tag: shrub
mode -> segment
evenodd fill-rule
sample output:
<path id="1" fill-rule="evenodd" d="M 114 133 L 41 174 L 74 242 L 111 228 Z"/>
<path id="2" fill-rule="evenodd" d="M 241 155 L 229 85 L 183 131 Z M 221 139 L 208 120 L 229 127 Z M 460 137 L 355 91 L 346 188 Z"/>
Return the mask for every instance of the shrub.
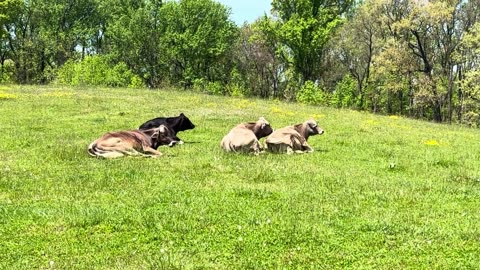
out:
<path id="1" fill-rule="evenodd" d="M 231 71 L 230 76 L 230 80 L 227 86 L 226 85 L 227 92 L 229 95 L 238 97 L 242 97 L 246 95 L 248 95 L 248 91 L 245 86 L 245 82 L 237 68 L 235 68 Z"/>
<path id="2" fill-rule="evenodd" d="M 5 83 L 11 83 L 14 81 L 14 77 L 15 73 L 14 72 L 14 65 L 13 61 L 9 60 L 6 60 L 3 65 L 3 66 L 0 70 L 0 82 Z"/>
<path id="3" fill-rule="evenodd" d="M 220 95 L 224 94 L 224 90 L 223 92 L 224 87 L 222 86 L 220 82 L 208 82 L 207 84 L 206 91 L 211 94 Z"/>
<path id="4" fill-rule="evenodd" d="M 75 86 L 82 85 L 107 86 L 122 87 L 140 87 L 144 85 L 140 77 L 132 73 L 128 68 L 126 64 L 122 62 L 120 62 L 113 66 L 109 64 L 107 58 L 100 56 L 87 56 L 82 61 L 78 62 L 70 60 L 68 61 L 59 69 L 57 77 L 57 82 L 63 84 Z"/>
<path id="5" fill-rule="evenodd" d="M 297 93 L 296 96 L 296 100 L 301 103 L 308 104 L 317 105 L 324 104 L 328 104 L 328 95 L 319 87 L 313 82 L 311 81 L 306 81 L 304 84 Z"/>
<path id="6" fill-rule="evenodd" d="M 332 96 L 331 104 L 338 108 L 343 107 L 349 108 L 354 106 L 356 102 L 355 93 L 356 86 L 356 82 L 351 76 L 347 75 L 336 85 L 335 90 Z"/>
<path id="7" fill-rule="evenodd" d="M 224 89 L 223 85 L 219 82 L 213 82 L 207 81 L 202 78 L 197 79 L 193 80 L 193 87 L 194 91 L 203 92 L 210 93 L 208 94 L 220 95 L 224 94 Z"/>

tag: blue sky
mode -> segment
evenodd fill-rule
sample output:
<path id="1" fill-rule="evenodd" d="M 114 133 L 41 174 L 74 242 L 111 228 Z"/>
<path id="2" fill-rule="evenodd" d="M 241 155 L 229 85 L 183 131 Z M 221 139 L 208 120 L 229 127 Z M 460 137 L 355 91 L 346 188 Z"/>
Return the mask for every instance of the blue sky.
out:
<path id="1" fill-rule="evenodd" d="M 215 0 L 231 8 L 231 18 L 239 27 L 246 21 L 250 23 L 254 21 L 265 13 L 269 14 L 271 6 L 271 0 Z"/>

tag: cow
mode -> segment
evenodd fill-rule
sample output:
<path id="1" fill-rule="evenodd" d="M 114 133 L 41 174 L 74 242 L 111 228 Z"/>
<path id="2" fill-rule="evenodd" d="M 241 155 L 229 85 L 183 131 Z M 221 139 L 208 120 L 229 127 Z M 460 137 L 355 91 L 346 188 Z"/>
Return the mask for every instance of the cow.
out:
<path id="1" fill-rule="evenodd" d="M 267 147 L 268 151 L 275 153 L 285 153 L 289 154 L 296 153 L 303 153 L 312 152 L 315 150 L 307 143 L 308 137 L 315 135 L 320 135 L 324 133 L 324 130 L 318 126 L 316 122 L 312 119 L 304 122 L 305 123 L 285 127 L 274 131 L 266 140 Z"/>
<path id="2" fill-rule="evenodd" d="M 189 118 L 182 113 L 178 116 L 172 117 L 159 117 L 149 120 L 141 125 L 139 128 L 141 130 L 145 130 L 158 127 L 163 124 L 169 128 L 173 133 L 174 139 L 180 144 L 184 143 L 177 135 L 178 132 L 196 128 L 195 125 L 191 122 Z"/>
<path id="3" fill-rule="evenodd" d="M 260 117 L 257 122 L 251 122 L 243 123 L 239 124 L 229 131 L 231 132 L 224 136 L 220 144 L 221 148 L 228 152 L 234 152 L 253 153 L 256 155 L 258 155 L 262 149 L 260 144 L 259 139 L 267 136 L 272 133 L 273 129 L 271 127 L 269 123 L 264 117 Z"/>
<path id="4" fill-rule="evenodd" d="M 163 155 L 156 149 L 161 145 L 167 145 L 171 147 L 177 143 L 178 141 L 174 139 L 173 133 L 166 125 L 160 125 L 159 127 L 146 130 L 133 130 L 125 131 L 109 132 L 93 142 L 88 147 L 88 152 L 92 157 L 115 158 L 129 155 L 136 156 L 153 157 L 153 158 Z"/>

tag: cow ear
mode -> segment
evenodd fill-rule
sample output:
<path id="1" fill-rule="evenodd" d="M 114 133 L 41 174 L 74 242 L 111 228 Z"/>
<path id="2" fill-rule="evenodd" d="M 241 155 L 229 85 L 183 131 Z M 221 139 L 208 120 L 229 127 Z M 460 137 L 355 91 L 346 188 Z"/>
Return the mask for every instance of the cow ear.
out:
<path id="1" fill-rule="evenodd" d="M 166 126 L 162 125 L 158 127 L 152 135 L 152 138 L 156 138 L 157 139 L 159 137 L 160 133 L 165 133 L 165 127 Z"/>
<path id="2" fill-rule="evenodd" d="M 183 111 L 181 114 L 180 112 L 180 116 L 184 116 L 184 115 Z"/>

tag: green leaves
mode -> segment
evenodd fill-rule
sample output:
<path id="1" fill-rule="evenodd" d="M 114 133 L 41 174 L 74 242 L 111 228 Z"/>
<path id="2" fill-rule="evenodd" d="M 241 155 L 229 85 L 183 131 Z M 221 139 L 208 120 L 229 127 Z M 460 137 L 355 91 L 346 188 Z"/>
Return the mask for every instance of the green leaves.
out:
<path id="1" fill-rule="evenodd" d="M 224 57 L 228 51 L 232 46 L 237 34 L 237 30 L 233 22 L 229 20 L 229 10 L 222 5 L 210 0 L 202 0 L 198 1 L 190 0 L 184 0 L 177 2 L 167 2 L 161 11 L 162 17 L 165 21 L 166 28 L 160 41 L 163 46 L 166 54 L 165 63 L 173 72 L 170 76 L 174 82 L 184 81 L 186 84 L 191 85 L 193 80 L 203 78 L 209 80 L 218 80 L 226 75 L 218 72 L 225 63 L 222 63 Z"/>
<path id="2" fill-rule="evenodd" d="M 296 72 L 302 76 L 303 81 L 311 80 L 314 81 L 320 77 L 322 72 L 319 64 L 323 59 L 323 50 L 327 42 L 332 35 L 333 31 L 342 21 L 340 18 L 347 9 L 353 3 L 350 1 L 344 1 L 338 2 L 325 0 L 275 0 L 272 2 L 273 12 L 280 20 L 278 35 L 279 40 L 289 48 L 293 59 L 293 66 Z"/>

